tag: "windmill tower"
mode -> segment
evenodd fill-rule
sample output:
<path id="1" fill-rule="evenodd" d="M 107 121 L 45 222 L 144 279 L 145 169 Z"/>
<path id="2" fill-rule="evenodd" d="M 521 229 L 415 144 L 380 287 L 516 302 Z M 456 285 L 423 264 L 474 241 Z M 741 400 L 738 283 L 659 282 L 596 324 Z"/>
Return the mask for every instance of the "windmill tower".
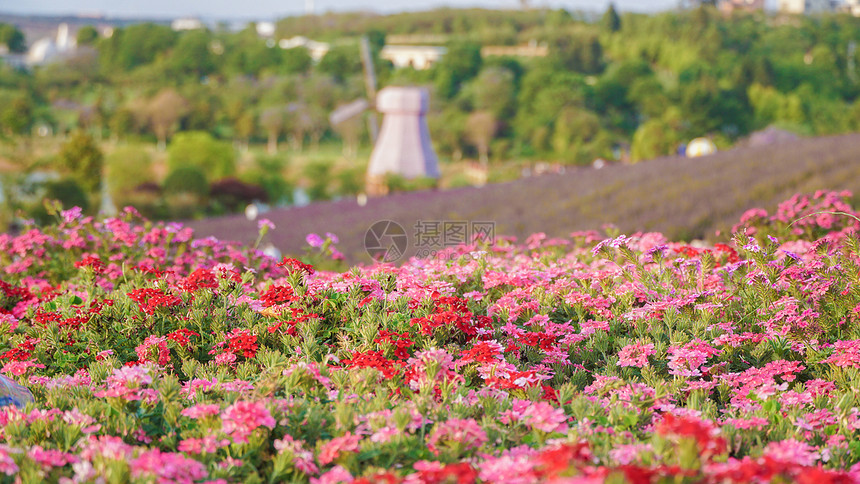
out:
<path id="1" fill-rule="evenodd" d="M 315 15 L 315 1 L 313 0 L 305 0 L 305 15 Z"/>
<path id="2" fill-rule="evenodd" d="M 432 146 L 426 116 L 429 106 L 429 94 L 426 89 L 410 87 L 386 87 L 379 92 L 376 99 L 378 111 L 384 114 L 383 123 L 376 144 L 372 153 L 368 169 L 368 193 L 372 195 L 384 194 L 384 178 L 386 174 L 396 174 L 408 179 L 422 176 L 436 178 L 440 175 L 437 158 Z"/>

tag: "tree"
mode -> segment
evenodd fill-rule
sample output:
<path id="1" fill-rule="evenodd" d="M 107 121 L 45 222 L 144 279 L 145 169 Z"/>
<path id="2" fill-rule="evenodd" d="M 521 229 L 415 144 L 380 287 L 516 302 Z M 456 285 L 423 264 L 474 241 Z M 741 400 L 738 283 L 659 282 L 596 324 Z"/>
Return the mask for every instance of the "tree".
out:
<path id="1" fill-rule="evenodd" d="M 147 115 L 149 123 L 158 140 L 158 147 L 161 151 L 165 150 L 167 137 L 171 134 L 179 120 L 189 112 L 190 107 L 187 101 L 172 88 L 164 88 L 155 97 L 150 100 L 147 107 Z"/>
<path id="2" fill-rule="evenodd" d="M 489 111 L 500 120 L 513 115 L 515 111 L 515 101 L 516 87 L 514 83 L 514 74 L 509 70 L 503 67 L 487 67 L 474 79 L 470 83 L 464 91 L 471 99 L 475 110 Z"/>
<path id="3" fill-rule="evenodd" d="M 179 40 L 173 49 L 170 58 L 170 64 L 172 71 L 180 75 L 185 75 L 200 78 L 212 73 L 216 67 L 214 56 L 210 49 L 210 37 L 205 30 L 196 30 L 188 32 L 181 36 Z"/>
<path id="4" fill-rule="evenodd" d="M 613 3 L 611 1 L 608 7 L 601 20 L 601 24 L 604 29 L 610 32 L 618 32 L 621 28 L 621 19 L 616 10 Z"/>
<path id="5" fill-rule="evenodd" d="M 70 139 L 62 145 L 59 155 L 60 162 L 78 182 L 84 190 L 90 193 L 96 193 L 101 185 L 103 166 L 103 154 L 94 139 L 83 131 L 79 131 L 74 133 Z"/>
<path id="6" fill-rule="evenodd" d="M 672 153 L 679 142 L 676 131 L 666 122 L 660 119 L 652 119 L 641 125 L 634 134 L 631 149 L 631 154 L 633 161 L 640 161 L 654 158 Z"/>
<path id="7" fill-rule="evenodd" d="M 481 164 L 486 166 L 488 162 L 489 145 L 495 135 L 498 125 L 496 117 L 490 111 L 475 111 L 467 118 L 466 125 L 466 132 L 468 137 L 478 150 Z"/>
<path id="8" fill-rule="evenodd" d="M 278 139 L 285 123 L 285 111 L 283 107 L 271 107 L 264 110 L 260 115 L 259 124 L 266 131 L 268 138 L 267 150 L 269 154 L 276 154 L 278 147 Z"/>
<path id="9" fill-rule="evenodd" d="M 235 153 L 230 143 L 214 139 L 209 133 L 200 131 L 179 132 L 172 141 L 168 153 L 168 167 L 172 171 L 184 166 L 194 166 L 202 170 L 209 180 L 217 180 L 234 174 L 236 169 L 235 164 Z"/>
<path id="10" fill-rule="evenodd" d="M 130 70 L 151 62 L 159 55 L 167 51 L 176 42 L 177 34 L 168 26 L 146 23 L 140 23 L 121 29 L 116 29 L 111 37 L 100 43 L 100 54 L 107 68 L 114 69 Z"/>
<path id="11" fill-rule="evenodd" d="M 26 134 L 31 128 L 33 121 L 33 108 L 31 100 L 27 97 L 19 97 L 14 99 L 10 105 L 4 110 L 0 116 L 0 122 L 7 133 L 21 135 Z"/>
<path id="12" fill-rule="evenodd" d="M 94 44 L 98 40 L 99 36 L 98 31 L 92 26 L 87 25 L 82 27 L 78 32 L 76 36 L 77 45 L 81 46 Z"/>
<path id="13" fill-rule="evenodd" d="M 281 53 L 279 70 L 287 74 L 296 74 L 305 73 L 311 68 L 313 61 L 307 49 L 302 47 L 295 47 L 297 48 L 285 49 L 278 49 Z"/>
<path id="14" fill-rule="evenodd" d="M 330 75 L 339 83 L 343 82 L 351 75 L 361 73 L 362 67 L 359 49 L 355 46 L 335 46 L 330 49 L 320 61 L 317 67 L 320 72 Z"/>
<path id="15" fill-rule="evenodd" d="M 27 48 L 24 34 L 14 25 L 4 23 L 0 23 L 0 45 L 5 45 L 10 52 L 19 53 L 25 52 Z"/>
<path id="16" fill-rule="evenodd" d="M 599 73 L 603 68 L 603 48 L 596 33 L 587 31 L 580 31 L 575 33 L 565 32 L 557 35 L 550 42 L 550 51 L 549 58 L 557 67 L 562 69 L 589 74 Z"/>
<path id="17" fill-rule="evenodd" d="M 449 45 L 446 53 L 434 67 L 437 93 L 446 99 L 451 99 L 459 92 L 461 85 L 474 77 L 480 72 L 482 65 L 481 48 L 479 44 L 468 42 L 456 42 Z"/>

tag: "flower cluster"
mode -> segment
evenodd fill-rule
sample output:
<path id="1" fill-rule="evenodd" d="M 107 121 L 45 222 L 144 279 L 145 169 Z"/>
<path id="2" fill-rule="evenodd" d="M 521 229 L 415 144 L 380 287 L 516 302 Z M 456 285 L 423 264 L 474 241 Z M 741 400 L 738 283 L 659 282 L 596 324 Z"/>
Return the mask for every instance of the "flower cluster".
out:
<path id="1" fill-rule="evenodd" d="M 311 482 L 315 483 L 748 482 L 860 482 L 860 405 L 856 397 L 860 375 L 860 222 L 821 211 L 856 215 L 841 192 L 792 197 L 772 215 L 760 209 L 746 213 L 731 240 L 710 246 L 676 243 L 657 233 L 602 236 L 596 232 L 575 233 L 565 240 L 538 234 L 519 244 L 511 238 L 472 241 L 437 258 L 413 259 L 400 266 L 372 265 L 328 273 L 334 235 L 308 237 L 314 258 L 274 260 L 252 248 L 199 238 L 177 224 L 147 224 L 130 212 L 100 222 L 72 210 L 63 213 L 63 224 L 0 237 L 0 373 L 28 398 L 0 400 L 0 482 Z"/>

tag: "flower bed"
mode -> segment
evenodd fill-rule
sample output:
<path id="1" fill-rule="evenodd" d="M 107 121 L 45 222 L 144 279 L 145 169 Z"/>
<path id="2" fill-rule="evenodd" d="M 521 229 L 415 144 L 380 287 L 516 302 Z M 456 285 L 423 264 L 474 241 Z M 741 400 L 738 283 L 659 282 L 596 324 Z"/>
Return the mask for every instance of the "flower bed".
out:
<path id="1" fill-rule="evenodd" d="M 325 273 L 297 260 L 274 261 L 252 249 L 210 240 L 194 240 L 190 230 L 174 224 L 149 224 L 128 211 L 120 218 L 97 222 L 70 209 L 54 227 L 0 237 L 0 363 L 4 375 L 31 389 L 35 403 L 0 408 L 0 481 L 127 482 L 539 482 L 749 482 L 753 481 L 852 482 L 860 481 L 860 401 L 860 247 L 857 221 L 844 193 L 821 192 L 788 200 L 772 215 L 753 209 L 736 228 L 732 243 L 700 248 L 668 241 L 656 233 L 606 237 L 589 231 L 564 240 L 535 235 L 520 245 L 507 238 L 452 248 L 434 258 Z M 331 254 L 330 239 L 320 246 Z"/>

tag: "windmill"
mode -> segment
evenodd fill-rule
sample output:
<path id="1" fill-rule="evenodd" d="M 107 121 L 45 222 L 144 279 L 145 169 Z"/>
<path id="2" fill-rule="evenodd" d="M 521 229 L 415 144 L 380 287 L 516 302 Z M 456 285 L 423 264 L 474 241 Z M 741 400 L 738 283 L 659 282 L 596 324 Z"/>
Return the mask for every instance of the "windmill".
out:
<path id="1" fill-rule="evenodd" d="M 345 154 L 354 156 L 358 121 L 367 110 L 369 129 L 374 146 L 367 172 L 367 190 L 370 195 L 382 195 L 386 193 L 385 176 L 390 173 L 409 178 L 422 177 L 439 178 L 438 160 L 432 147 L 426 116 L 429 106 L 429 94 L 426 89 L 405 87 L 387 87 L 377 94 L 375 72 L 373 66 L 369 41 L 366 36 L 361 38 L 361 53 L 367 91 L 367 99 L 359 99 L 339 107 L 328 116 L 331 125 L 343 133 L 346 143 Z M 385 115 L 381 132 L 378 128 L 374 108 Z"/>

